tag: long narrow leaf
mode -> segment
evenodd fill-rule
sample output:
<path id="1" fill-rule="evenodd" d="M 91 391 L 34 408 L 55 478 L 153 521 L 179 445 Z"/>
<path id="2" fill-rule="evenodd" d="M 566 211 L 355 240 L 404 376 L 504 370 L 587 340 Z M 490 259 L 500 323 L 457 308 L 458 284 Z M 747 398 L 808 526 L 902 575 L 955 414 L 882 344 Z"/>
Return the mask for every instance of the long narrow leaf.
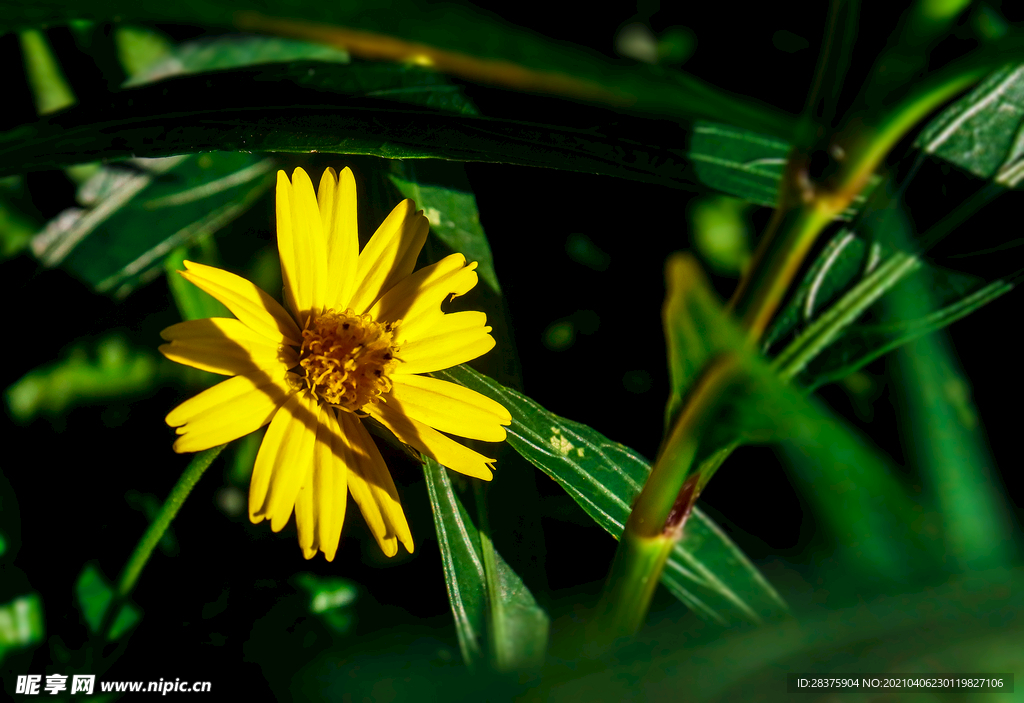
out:
<path id="1" fill-rule="evenodd" d="M 500 402 L 512 412 L 513 422 L 508 431 L 508 442 L 524 457 L 559 483 L 599 525 L 617 538 L 621 533 L 633 502 L 651 469 L 649 463 L 631 449 L 610 440 L 588 427 L 553 414 L 526 397 L 464 366 L 435 373 L 438 377 L 460 383 Z M 740 621 L 755 622 L 785 614 L 786 605 L 776 591 L 720 529 L 697 509 L 690 519 L 682 541 L 677 545 L 662 578 L 663 583 L 688 606 L 704 618 L 723 624 Z"/>
<path id="2" fill-rule="evenodd" d="M 538 665 L 543 661 L 548 635 L 549 620 L 522 581 L 496 551 L 492 551 L 496 573 L 489 578 L 479 532 L 455 493 L 445 469 L 430 458 L 425 458 L 424 470 L 438 538 L 449 596 L 464 661 L 471 666 L 487 664 L 494 668 L 517 669 Z M 495 642 L 492 637 L 495 628 L 505 635 L 500 642 Z M 493 583 L 497 590 L 488 588 Z"/>
<path id="3" fill-rule="evenodd" d="M 10 30 L 84 19 L 201 24 L 309 39 L 342 47 L 355 55 L 369 58 L 426 64 L 464 79 L 535 93 L 553 95 L 675 119 L 703 118 L 725 120 L 759 131 L 789 136 L 795 123 L 793 117 L 772 107 L 732 95 L 686 74 L 643 65 L 625 66 L 578 47 L 566 45 L 513 26 L 481 10 L 466 6 L 445 6 L 443 13 L 408 0 L 383 5 L 369 0 L 329 4 L 301 2 L 297 0 L 270 0 L 259 3 L 259 11 L 234 0 L 208 0 L 203 2 L 143 3 L 120 0 L 67 0 L 34 5 L 7 1 L 0 3 L 1 27 Z"/>

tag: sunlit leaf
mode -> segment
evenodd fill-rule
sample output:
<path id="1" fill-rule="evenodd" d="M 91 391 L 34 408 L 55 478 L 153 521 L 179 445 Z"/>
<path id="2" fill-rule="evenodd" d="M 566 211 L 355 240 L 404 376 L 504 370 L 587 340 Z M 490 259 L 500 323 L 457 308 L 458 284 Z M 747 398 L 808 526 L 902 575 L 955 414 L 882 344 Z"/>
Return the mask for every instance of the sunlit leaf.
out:
<path id="1" fill-rule="evenodd" d="M 39 114 L 51 113 L 72 105 L 76 101 L 44 34 L 36 30 L 26 30 L 20 36 L 25 67 Z"/>
<path id="2" fill-rule="evenodd" d="M 273 181 L 274 161 L 244 153 L 220 154 L 192 158 L 179 156 L 156 160 L 139 160 L 104 167 L 80 187 L 79 200 L 86 208 L 68 210 L 52 221 L 32 242 L 33 252 L 48 266 L 62 265 L 100 292 L 110 292 L 122 297 L 140 283 L 158 274 L 165 255 L 179 247 L 189 245 L 219 229 L 236 217 L 267 191 Z"/>
<path id="3" fill-rule="evenodd" d="M 493 552 L 497 574 L 488 575 L 480 534 L 453 489 L 445 468 L 425 456 L 424 474 L 426 478 L 451 606 L 464 661 L 471 666 L 489 663 L 492 668 L 518 669 L 537 665 L 543 661 L 548 634 L 548 618 L 521 580 L 497 552 Z M 497 593 L 490 589 L 489 584 L 497 584 Z"/>
<path id="4" fill-rule="evenodd" d="M 998 69 L 970 93 L 948 107 L 924 129 L 915 144 L 918 148 L 935 155 L 985 179 L 991 179 L 1008 187 L 1015 187 L 1024 176 L 1024 65 L 1016 64 Z"/>
<path id="5" fill-rule="evenodd" d="M 79 576 L 75 585 L 76 600 L 86 623 L 92 633 L 98 633 L 105 620 L 108 609 L 115 595 L 109 584 L 96 566 L 88 563 Z M 124 603 L 110 625 L 106 638 L 113 641 L 118 639 L 130 630 L 142 618 L 139 610 L 130 603 Z"/>
<path id="6" fill-rule="evenodd" d="M 616 538 L 621 534 L 633 500 L 638 494 L 650 470 L 649 462 L 630 449 L 610 440 L 588 427 L 553 414 L 526 397 L 464 366 L 435 373 L 438 377 L 460 383 L 500 402 L 512 412 L 513 422 L 508 431 L 508 443 L 530 462 L 556 480 L 597 523 Z M 776 591 L 723 532 L 696 508 L 688 521 L 683 538 L 676 546 L 661 579 L 670 591 L 702 617 L 723 624 L 740 621 L 756 622 L 785 614 L 786 605 Z"/>

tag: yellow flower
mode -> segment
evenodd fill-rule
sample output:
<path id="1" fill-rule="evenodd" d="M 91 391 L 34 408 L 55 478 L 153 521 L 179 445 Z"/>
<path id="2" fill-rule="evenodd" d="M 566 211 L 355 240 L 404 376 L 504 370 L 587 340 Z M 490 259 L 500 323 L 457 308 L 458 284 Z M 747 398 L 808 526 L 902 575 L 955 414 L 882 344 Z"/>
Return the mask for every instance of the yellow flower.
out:
<path id="1" fill-rule="evenodd" d="M 397 205 L 360 253 L 358 248 L 355 181 L 347 167 L 340 175 L 328 168 L 315 195 L 308 174 L 296 168 L 292 182 L 279 170 L 276 191 L 278 241 L 287 309 L 254 284 L 227 271 L 187 261 L 182 276 L 223 303 L 238 319 L 218 318 L 182 322 L 163 330 L 161 352 L 170 360 L 231 377 L 181 404 L 165 418 L 180 436 L 173 446 L 176 452 L 195 452 L 228 442 L 270 423 L 255 462 L 249 493 L 249 518 L 255 523 L 268 518 L 274 531 L 282 529 L 295 511 L 299 542 L 307 560 L 322 550 L 329 562 L 335 556 L 350 491 L 385 555 L 396 555 L 399 541 L 412 552 L 411 534 L 389 471 L 361 419 L 368 416 L 378 421 L 403 442 L 453 470 L 488 481 L 494 461 L 440 433 L 488 441 L 503 441 L 512 416 L 500 404 L 464 387 L 419 374 L 447 368 L 476 358 L 495 346 L 483 312 L 442 313 L 442 300 L 467 293 L 477 283 L 476 265 L 457 253 L 413 273 L 428 231 L 428 222 L 409 199 Z"/>

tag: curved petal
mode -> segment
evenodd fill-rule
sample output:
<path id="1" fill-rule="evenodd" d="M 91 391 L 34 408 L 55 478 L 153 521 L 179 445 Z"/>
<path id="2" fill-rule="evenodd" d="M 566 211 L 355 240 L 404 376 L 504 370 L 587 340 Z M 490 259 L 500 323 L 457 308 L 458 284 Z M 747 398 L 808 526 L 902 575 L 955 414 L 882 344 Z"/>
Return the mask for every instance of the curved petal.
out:
<path id="1" fill-rule="evenodd" d="M 299 364 L 295 349 L 287 345 L 272 342 L 236 319 L 224 318 L 209 318 L 200 320 L 190 320 L 170 326 L 161 332 L 161 336 L 170 343 L 159 346 L 159 351 L 170 360 L 206 371 L 226 375 L 245 375 L 266 369 L 272 376 L 275 369 L 282 378 L 286 370 Z"/>
<path id="2" fill-rule="evenodd" d="M 423 423 L 402 414 L 396 409 L 382 403 L 368 406 L 366 410 L 376 419 L 395 434 L 400 441 L 431 457 L 449 469 L 477 478 L 488 480 L 492 479 L 491 466 L 495 460 L 484 456 L 453 440 Z"/>
<path id="3" fill-rule="evenodd" d="M 411 534 L 395 485 L 384 461 L 371 437 L 358 418 L 351 413 L 339 412 L 338 416 L 345 441 L 352 453 L 354 461 L 349 465 L 348 486 L 351 493 L 381 549 L 389 557 L 397 554 L 397 545 L 400 541 L 410 553 L 414 550 Z"/>
<path id="4" fill-rule="evenodd" d="M 177 406 L 166 417 L 167 424 L 176 428 L 177 434 L 181 435 L 174 444 L 174 450 L 180 453 L 201 451 L 231 441 L 256 430 L 269 422 L 279 408 L 293 392 L 283 377 L 273 380 L 262 374 L 255 380 L 246 376 L 235 376 L 204 391 Z"/>
<path id="5" fill-rule="evenodd" d="M 358 253 L 357 204 L 355 180 L 351 169 L 345 167 L 339 176 L 332 167 L 325 170 L 320 182 L 317 197 L 326 242 L 328 279 L 325 306 L 342 311 L 347 307 L 355 288 Z"/>
<path id="6" fill-rule="evenodd" d="M 286 343 L 299 346 L 302 340 L 301 333 L 294 320 L 279 303 L 258 287 L 244 278 L 220 269 L 185 260 L 186 271 L 179 272 L 183 277 L 221 302 L 242 322 L 274 343 Z"/>
<path id="7" fill-rule="evenodd" d="M 318 550 L 323 552 L 328 561 L 333 561 L 338 547 L 345 514 L 348 494 L 347 485 L 348 466 L 353 463 L 353 456 L 344 441 L 333 408 L 322 408 L 317 428 L 313 455 L 312 470 L 299 490 L 295 505 L 296 522 L 300 546 L 306 558 L 312 558 Z"/>
<path id="8" fill-rule="evenodd" d="M 491 327 L 472 327 L 451 332 L 438 334 L 401 345 L 397 358 L 400 363 L 395 372 L 401 374 L 414 374 L 431 372 L 452 367 L 479 357 L 486 353 L 495 346 L 495 339 L 489 334 Z M 444 316 L 448 318 L 461 313 L 456 313 Z"/>
<path id="9" fill-rule="evenodd" d="M 304 322 L 310 310 L 314 308 L 318 309 L 325 304 L 328 279 L 326 246 L 320 213 L 312 183 L 303 169 L 296 167 L 290 183 L 284 171 L 278 171 L 276 191 L 277 223 L 277 235 L 286 303 L 300 322 Z"/>
<path id="10" fill-rule="evenodd" d="M 394 321 L 402 320 L 394 332 L 399 343 L 416 337 L 432 326 L 439 323 L 443 315 L 440 305 L 447 298 L 463 295 L 475 286 L 478 280 L 475 261 L 465 266 L 465 257 L 460 254 L 452 254 L 438 262 L 426 267 L 407 277 L 390 289 L 369 311 L 375 320 Z"/>
<path id="11" fill-rule="evenodd" d="M 415 212 L 415 203 L 407 199 L 398 204 L 379 227 L 358 257 L 356 276 L 357 284 L 351 299 L 346 306 L 358 314 L 366 312 L 382 295 L 412 272 L 429 230 L 429 223 L 421 212 Z"/>
<path id="12" fill-rule="evenodd" d="M 394 375 L 392 391 L 383 397 L 388 406 L 411 418 L 443 432 L 484 441 L 500 442 L 506 440 L 506 432 L 502 425 L 511 425 L 511 415 L 501 404 L 477 392 L 459 385 L 442 380 L 419 375 Z"/>
<path id="13" fill-rule="evenodd" d="M 290 396 L 274 417 L 265 435 L 256 458 L 250 485 L 249 502 L 250 520 L 255 523 L 263 519 L 270 519 L 272 531 L 280 531 L 289 520 L 300 488 L 312 471 L 313 457 L 319 413 L 319 407 L 315 399 L 304 393 L 296 393 Z"/>

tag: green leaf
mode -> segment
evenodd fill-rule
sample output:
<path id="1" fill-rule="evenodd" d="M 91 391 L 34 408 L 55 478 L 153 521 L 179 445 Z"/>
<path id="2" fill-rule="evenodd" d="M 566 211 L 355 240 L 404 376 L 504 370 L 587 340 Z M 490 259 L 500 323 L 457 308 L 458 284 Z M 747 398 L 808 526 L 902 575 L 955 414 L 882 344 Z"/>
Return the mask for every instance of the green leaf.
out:
<path id="1" fill-rule="evenodd" d="M 452 487 L 446 469 L 426 456 L 424 470 L 438 538 L 449 596 L 463 659 L 471 667 L 486 663 L 499 670 L 514 670 L 536 666 L 543 662 L 548 634 L 549 620 L 522 581 L 494 549 L 483 543 L 480 534 Z M 488 550 L 493 556 L 493 573 L 488 573 Z"/>
<path id="2" fill-rule="evenodd" d="M 936 308 L 914 317 L 902 317 L 894 310 L 879 303 L 870 309 L 865 319 L 842 330 L 837 341 L 808 363 L 798 377 L 799 383 L 811 389 L 842 379 L 879 357 L 906 343 L 931 332 L 942 329 L 1014 289 L 1018 277 L 997 280 L 990 283 L 965 275 L 952 275 L 930 267 L 925 267 L 914 273 L 912 278 L 936 293 L 932 301 Z M 907 295 L 908 280 L 895 286 L 885 299 Z"/>
<path id="3" fill-rule="evenodd" d="M 29 30 L 21 33 L 20 38 L 26 71 L 35 100 L 38 113 L 45 114 L 57 111 L 75 103 L 75 97 L 65 78 L 44 34 L 36 30 Z"/>
<path id="4" fill-rule="evenodd" d="M 89 19 L 214 25 L 258 33 L 284 35 L 347 47 L 354 54 L 406 63 L 420 62 L 471 81 L 609 106 L 677 121 L 698 118 L 726 120 L 752 129 L 789 136 L 795 123 L 794 118 L 767 105 L 741 99 L 684 73 L 643 65 L 628 66 L 514 26 L 486 12 L 467 6 L 446 6 L 443 14 L 409 0 L 382 5 L 366 0 L 329 5 L 288 0 L 270 0 L 260 4 L 259 12 L 243 11 L 231 0 L 163 4 L 130 2 L 124 0 L 58 1 L 30 7 L 22 3 L 0 2 L 0 16 L 8 29 L 57 24 L 73 19 Z M 391 36 L 387 41 L 372 34 Z"/>
<path id="5" fill-rule="evenodd" d="M 495 293 L 500 295 L 501 291 L 494 268 L 491 250 L 481 224 L 475 198 L 461 165 L 434 161 L 416 162 L 393 161 L 390 179 L 403 195 L 414 200 L 430 222 L 431 230 L 452 250 L 464 254 L 469 261 L 476 261 L 479 265 L 477 270 L 484 283 Z"/>
<path id="6" fill-rule="evenodd" d="M 865 226 L 876 241 L 870 243 L 844 227 L 826 244 L 764 338 L 762 349 L 765 353 L 783 347 L 775 355 L 774 366 L 784 380 L 796 379 L 797 384 L 812 389 L 844 378 L 880 356 L 917 337 L 946 326 L 1013 289 L 1020 273 L 990 282 L 977 277 L 925 264 L 919 257 L 908 254 L 911 225 L 905 217 L 895 212 Z M 886 300 L 919 295 L 926 290 L 931 308 L 899 313 Z M 893 245 L 879 243 L 879 238 Z"/>
<path id="7" fill-rule="evenodd" d="M 1024 176 L 1024 71 L 1024 64 L 1007 65 L 996 71 L 970 93 L 954 103 L 928 124 L 915 143 L 918 148 L 954 164 L 976 175 L 1008 187 L 1016 187 Z"/>
<path id="8" fill-rule="evenodd" d="M 368 154 L 390 158 L 440 158 L 453 160 L 502 162 L 605 174 L 677 186 L 691 186 L 695 179 L 686 133 L 681 127 L 646 121 L 633 123 L 641 138 L 614 123 L 592 129 L 473 116 L 459 90 L 437 73 L 413 66 L 296 62 L 286 65 L 273 65 L 175 77 L 122 91 L 97 103 L 87 103 L 0 134 L 0 174 L 59 167 L 96 159 L 134 156 L 157 157 L 201 151 L 260 151 Z M 745 165 L 725 160 L 718 170 L 743 169 Z M 542 119 L 557 117 L 557 113 L 545 112 Z"/>
<path id="9" fill-rule="evenodd" d="M 307 60 L 342 63 L 349 63 L 349 54 L 342 49 L 308 42 L 276 37 L 248 36 L 222 36 L 185 43 L 165 53 L 154 56 L 148 60 L 136 59 L 132 53 L 128 60 L 139 64 L 126 85 L 139 85 L 175 75 L 199 73 L 209 71 L 229 69 L 261 64 L 282 63 Z M 121 44 L 126 47 L 122 53 L 128 53 L 128 48 L 137 46 L 142 38 L 137 31 L 126 35 Z"/>
<path id="10" fill-rule="evenodd" d="M 95 634 L 99 632 L 114 596 L 114 591 L 95 565 L 87 564 L 76 581 L 75 588 L 77 602 L 90 631 Z M 106 635 L 106 640 L 115 641 L 129 631 L 141 619 L 141 614 L 137 608 L 128 602 L 121 606 Z"/>
<path id="11" fill-rule="evenodd" d="M 45 619 L 42 608 L 42 601 L 38 594 L 33 593 L 16 598 L 0 606 L 0 662 L 4 657 L 7 651 L 29 647 L 41 643 L 45 635 Z"/>
<path id="12" fill-rule="evenodd" d="M 970 385 L 959 366 L 945 333 L 925 335 L 905 346 L 894 357 L 893 376 L 896 381 L 892 393 L 901 409 L 901 434 L 908 458 L 916 465 L 941 510 L 948 555 L 957 561 L 960 567 L 974 570 L 1012 565 L 1016 560 L 1012 536 L 1014 532 L 998 480 L 994 478 L 994 461 L 988 450 L 977 412 L 970 398 Z M 919 319 L 927 315 L 942 291 L 927 279 L 913 277 L 886 302 L 885 309 L 897 318 Z"/>
<path id="13" fill-rule="evenodd" d="M 243 153 L 220 153 L 188 157 L 173 157 L 105 166 L 81 187 L 78 198 L 87 208 L 66 211 L 49 223 L 33 242 L 33 251 L 46 266 L 61 265 L 100 292 L 110 292 L 121 298 L 160 271 L 164 257 L 177 248 L 192 244 L 218 230 L 243 212 L 273 184 L 274 161 Z"/>
<path id="14" fill-rule="evenodd" d="M 153 387 L 160 379 L 161 365 L 152 351 L 132 348 L 123 337 L 116 334 L 101 339 L 90 353 L 83 345 L 75 346 L 67 358 L 62 361 L 34 369 L 6 389 L 5 398 L 10 413 L 18 422 L 27 422 L 40 415 L 56 416 L 78 404 L 108 400 L 143 392 Z"/>
<path id="15" fill-rule="evenodd" d="M 437 377 L 464 385 L 501 403 L 512 412 L 513 422 L 508 431 L 508 443 L 526 459 L 557 481 L 596 522 L 616 538 L 621 534 L 633 500 L 638 494 L 650 470 L 649 462 L 630 449 L 609 440 L 589 427 L 560 417 L 546 410 L 528 398 L 463 365 L 435 373 Z M 742 553 L 710 519 L 696 508 L 688 521 L 683 538 L 676 546 L 661 579 L 671 592 L 702 617 L 724 625 L 740 621 L 757 622 L 787 613 L 786 605 L 778 594 Z"/>

